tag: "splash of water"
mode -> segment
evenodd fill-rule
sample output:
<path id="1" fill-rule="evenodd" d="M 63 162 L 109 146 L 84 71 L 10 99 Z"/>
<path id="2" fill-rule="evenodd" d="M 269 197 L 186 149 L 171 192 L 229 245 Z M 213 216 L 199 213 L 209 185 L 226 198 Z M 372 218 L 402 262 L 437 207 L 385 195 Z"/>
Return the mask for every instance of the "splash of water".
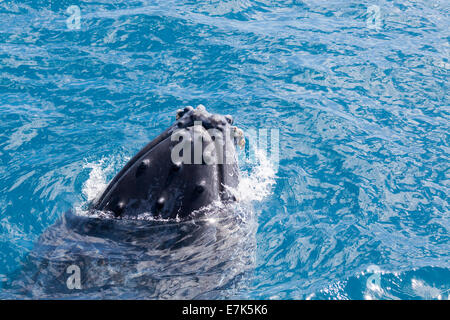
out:
<path id="1" fill-rule="evenodd" d="M 246 160 L 246 165 L 249 165 L 250 170 L 241 172 L 241 178 L 238 186 L 234 192 L 238 198 L 245 202 L 261 201 L 271 193 L 272 187 L 275 183 L 276 172 L 275 171 L 274 166 L 263 151 L 256 149 L 255 152 L 255 160 Z"/>
<path id="2" fill-rule="evenodd" d="M 107 185 L 106 176 L 107 171 L 110 171 L 112 167 L 110 163 L 104 170 L 105 160 L 104 158 L 98 162 L 94 162 L 86 163 L 83 167 L 83 169 L 90 169 L 89 177 L 83 185 L 82 192 L 88 202 L 95 200 L 101 192 L 105 189 Z"/>
<path id="3" fill-rule="evenodd" d="M 98 198 L 106 188 L 113 173 L 115 173 L 116 168 L 127 162 L 129 158 L 119 154 L 114 157 L 104 157 L 99 160 L 90 162 L 88 161 L 83 165 L 83 169 L 90 170 L 88 179 L 84 183 L 82 187 L 82 194 L 86 201 L 76 206 L 75 211 L 78 214 L 83 215 L 87 215 L 86 207 Z"/>

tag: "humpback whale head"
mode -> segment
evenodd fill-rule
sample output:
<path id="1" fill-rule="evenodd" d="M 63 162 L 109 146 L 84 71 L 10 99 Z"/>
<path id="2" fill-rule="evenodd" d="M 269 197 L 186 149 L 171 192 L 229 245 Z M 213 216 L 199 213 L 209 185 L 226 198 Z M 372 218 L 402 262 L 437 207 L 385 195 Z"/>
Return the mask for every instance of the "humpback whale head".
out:
<path id="1" fill-rule="evenodd" d="M 232 117 L 209 113 L 201 104 L 196 109 L 189 107 L 177 110 L 176 121 L 172 125 L 138 152 L 113 179 L 105 190 L 93 205 L 93 209 L 110 212 L 116 217 L 135 216 L 145 212 L 165 219 L 189 217 L 194 212 L 216 201 L 231 201 L 236 200 L 230 191 L 237 186 L 239 177 L 235 144 L 243 145 L 244 141 L 242 130 L 234 127 Z"/>

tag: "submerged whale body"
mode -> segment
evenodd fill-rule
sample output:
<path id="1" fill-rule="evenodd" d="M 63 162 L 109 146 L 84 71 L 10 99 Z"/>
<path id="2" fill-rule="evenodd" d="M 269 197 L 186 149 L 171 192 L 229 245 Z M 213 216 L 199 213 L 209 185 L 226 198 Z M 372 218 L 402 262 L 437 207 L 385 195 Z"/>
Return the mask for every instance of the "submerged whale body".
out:
<path id="1" fill-rule="evenodd" d="M 226 201 L 234 199 L 229 188 L 235 188 L 238 183 L 238 169 L 235 151 L 235 144 L 243 142 L 242 131 L 232 126 L 233 120 L 231 116 L 224 116 L 208 113 L 204 107 L 201 105 L 195 109 L 188 107 L 177 112 L 177 121 L 137 153 L 114 178 L 93 206 L 93 209 L 112 212 L 116 217 L 122 216 L 137 215 L 143 212 L 150 212 L 154 215 L 164 218 L 187 218 L 195 211 L 210 204 L 216 200 Z"/>
<path id="2" fill-rule="evenodd" d="M 24 260 L 22 268 L 15 273 L 0 291 L 0 298 L 5 297 L 43 299 L 78 298 L 89 299 L 209 299 L 233 297 L 235 290 L 244 283 L 243 278 L 254 262 L 255 242 L 255 224 L 251 223 L 251 214 L 235 202 L 231 191 L 238 183 L 238 169 L 234 144 L 242 144 L 242 131 L 232 127 L 232 117 L 209 114 L 201 105 L 195 109 L 187 108 L 178 111 L 176 122 L 134 156 L 113 179 L 105 190 L 89 209 L 87 214 L 78 214 L 71 211 L 65 213 L 40 236 L 33 249 Z M 140 218 L 140 214 L 149 212 L 151 217 Z M 201 154 L 196 152 L 201 145 Z"/>

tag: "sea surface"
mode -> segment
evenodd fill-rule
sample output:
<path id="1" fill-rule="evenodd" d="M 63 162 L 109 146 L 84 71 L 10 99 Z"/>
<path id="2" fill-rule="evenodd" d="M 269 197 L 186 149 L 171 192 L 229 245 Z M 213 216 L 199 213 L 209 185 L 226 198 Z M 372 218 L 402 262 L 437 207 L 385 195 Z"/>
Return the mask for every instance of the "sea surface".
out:
<path id="1" fill-rule="evenodd" d="M 450 122 L 449 76 L 450 64 L 450 1 L 399 1 L 272 0 L 174 1 L 170 0 L 22 1 L 0 0 L 0 288 L 0 298 L 123 298 L 364 299 L 450 299 L 450 169 L 449 162 Z M 203 104 L 210 112 L 233 115 L 236 125 L 247 134 L 247 145 L 240 153 L 242 181 L 239 187 L 240 202 L 234 207 L 220 209 L 207 227 L 188 226 L 181 232 L 198 236 L 181 247 L 159 248 L 176 226 L 171 222 L 145 220 L 134 221 L 96 220 L 85 210 L 132 155 L 174 121 L 176 109 Z M 67 274 L 58 269 L 70 260 L 81 269 L 81 288 L 65 287 Z M 91 232 L 105 222 L 113 234 Z M 86 231 L 83 222 L 94 228 Z"/>

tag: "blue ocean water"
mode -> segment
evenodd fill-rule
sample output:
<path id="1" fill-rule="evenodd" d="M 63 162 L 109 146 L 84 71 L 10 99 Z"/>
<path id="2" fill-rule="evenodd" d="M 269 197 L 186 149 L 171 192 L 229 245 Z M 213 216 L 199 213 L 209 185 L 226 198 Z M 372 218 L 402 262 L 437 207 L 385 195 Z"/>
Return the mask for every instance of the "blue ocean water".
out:
<path id="1" fill-rule="evenodd" d="M 236 124 L 246 132 L 253 130 L 279 130 L 279 162 L 242 164 L 246 195 L 251 201 L 254 258 L 239 287 L 228 297 L 264 299 L 450 299 L 449 131 L 450 5 L 448 1 L 355 1 L 313 0 L 133 1 L 43 1 L 2 1 L 0 8 L 0 282 L 7 283 L 20 271 L 39 237 L 72 208 L 83 208 L 139 149 L 174 121 L 176 108 L 203 103 L 212 112 L 233 115 Z M 22 297 L 16 291 L 4 290 L 2 298 Z M 170 298 L 169 292 L 162 292 L 156 298 Z M 108 294 L 106 288 L 97 297 Z"/>

